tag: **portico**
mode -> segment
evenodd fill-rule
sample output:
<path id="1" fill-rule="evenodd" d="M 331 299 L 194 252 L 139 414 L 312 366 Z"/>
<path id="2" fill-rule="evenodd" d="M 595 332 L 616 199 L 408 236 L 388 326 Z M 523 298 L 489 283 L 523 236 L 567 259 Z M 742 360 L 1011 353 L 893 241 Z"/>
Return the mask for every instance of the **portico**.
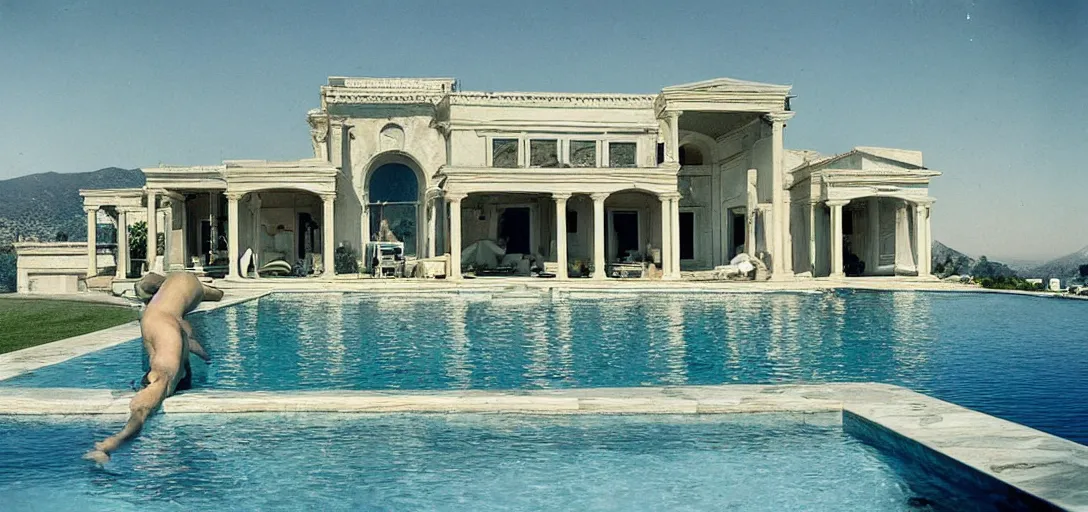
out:
<path id="1" fill-rule="evenodd" d="M 147 184 L 141 189 L 82 191 L 88 224 L 85 277 L 101 274 L 102 245 L 95 227 L 100 211 L 118 224 L 116 277 L 133 275 L 127 225 L 147 220 L 147 269 L 155 268 L 159 233 L 163 234 L 162 270 L 188 269 L 233 280 L 272 276 L 334 278 L 338 261 L 365 269 L 364 255 L 370 242 L 394 243 L 406 267 L 417 261 L 427 274 L 461 280 L 469 269 L 478 275 L 534 275 L 564 279 L 630 276 L 632 268 L 657 269 L 644 274 L 674 281 L 693 272 L 716 275 L 746 258 L 760 260 L 771 280 L 888 275 L 930 276 L 930 217 L 934 200 L 928 193 L 929 180 L 941 174 L 924 167 L 919 151 L 863 147 L 835 156 L 785 149 L 785 128 L 793 117 L 791 86 L 722 78 L 666 87 L 654 94 L 461 91 L 455 78 L 331 78 L 321 88 L 320 105 L 306 113 L 313 158 L 286 161 L 232 160 L 208 166 L 161 166 L 142 169 Z M 481 262 L 479 247 L 490 247 L 490 266 Z"/>

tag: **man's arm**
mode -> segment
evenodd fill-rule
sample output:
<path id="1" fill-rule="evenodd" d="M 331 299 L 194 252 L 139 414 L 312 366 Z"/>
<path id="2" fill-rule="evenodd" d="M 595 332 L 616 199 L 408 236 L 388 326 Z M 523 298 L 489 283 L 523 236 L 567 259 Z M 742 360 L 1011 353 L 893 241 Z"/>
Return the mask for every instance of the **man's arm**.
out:
<path id="1" fill-rule="evenodd" d="M 148 417 L 155 409 L 159 407 L 166 396 L 167 390 L 167 380 L 157 373 L 152 373 L 159 376 L 145 388 L 137 392 L 130 403 L 130 416 L 127 423 L 120 432 L 102 441 L 95 444 L 95 448 L 84 455 L 84 459 L 93 460 L 101 464 L 108 462 L 110 453 L 117 450 L 122 444 L 135 435 L 141 430 Z"/>
<path id="2" fill-rule="evenodd" d="M 187 320 L 183 319 L 179 321 L 183 335 L 183 338 L 187 344 L 189 352 L 196 355 L 206 362 L 210 362 L 210 356 L 194 336 L 191 325 Z"/>

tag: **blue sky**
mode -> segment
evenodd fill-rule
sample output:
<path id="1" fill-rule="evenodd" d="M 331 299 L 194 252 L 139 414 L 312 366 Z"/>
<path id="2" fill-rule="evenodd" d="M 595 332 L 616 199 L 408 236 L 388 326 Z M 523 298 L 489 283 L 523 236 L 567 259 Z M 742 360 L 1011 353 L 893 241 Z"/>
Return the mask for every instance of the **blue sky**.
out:
<path id="1" fill-rule="evenodd" d="M 110 166 L 135 167 L 159 164 L 207 164 L 233 158 L 289 159 L 307 156 L 310 150 L 304 112 L 318 105 L 318 89 L 328 76 L 457 76 L 465 90 L 655 92 L 664 86 L 723 76 L 794 85 L 796 115 L 786 130 L 786 146 L 836 153 L 860 144 L 924 150 L 927 166 L 946 173 L 933 184 L 935 238 L 966 252 L 1006 258 L 1043 258 L 1070 252 L 1088 244 L 1088 177 L 1081 155 L 1088 144 L 1088 111 L 1083 94 L 1088 78 L 1088 3 L 1080 0 L 1014 1 L 915 0 L 688 2 L 601 1 L 587 2 L 413 2 L 227 2 L 219 1 L 153 2 L 0 0 L 0 179 L 44 171 L 79 172 Z"/>

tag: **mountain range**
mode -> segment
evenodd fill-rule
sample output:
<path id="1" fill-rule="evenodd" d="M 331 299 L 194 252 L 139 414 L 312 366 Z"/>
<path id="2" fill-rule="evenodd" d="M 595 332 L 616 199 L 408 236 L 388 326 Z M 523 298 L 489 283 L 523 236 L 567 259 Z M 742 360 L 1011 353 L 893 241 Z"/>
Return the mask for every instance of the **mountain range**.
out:
<path id="1" fill-rule="evenodd" d="M 94 189 L 140 187 L 144 186 L 144 175 L 137 169 L 125 169 L 110 167 L 91 172 L 77 173 L 41 173 L 0 181 L 0 248 L 9 245 L 19 237 L 50 241 L 54 240 L 58 233 L 64 233 L 73 241 L 86 240 L 86 218 L 79 193 L 79 189 Z"/>

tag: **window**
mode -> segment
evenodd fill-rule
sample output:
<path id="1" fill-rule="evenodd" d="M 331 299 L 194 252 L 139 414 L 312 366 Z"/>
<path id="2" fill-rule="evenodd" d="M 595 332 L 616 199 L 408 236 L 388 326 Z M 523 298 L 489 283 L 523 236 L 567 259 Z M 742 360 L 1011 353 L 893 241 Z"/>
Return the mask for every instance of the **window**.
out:
<path id="1" fill-rule="evenodd" d="M 544 167 L 549 168 L 558 167 L 558 140 L 530 140 L 530 167 Z"/>
<path id="2" fill-rule="evenodd" d="M 578 220 L 577 211 L 566 211 L 566 229 L 567 233 L 577 233 Z"/>
<path id="3" fill-rule="evenodd" d="M 493 148 L 492 163 L 492 167 L 513 168 L 518 167 L 518 147 L 519 143 L 518 139 L 492 139 Z"/>
<path id="4" fill-rule="evenodd" d="M 596 145 L 596 141 L 583 141 L 571 140 L 570 145 L 569 163 L 572 167 L 597 167 Z"/>
<path id="5" fill-rule="evenodd" d="M 656 157 L 656 162 L 658 165 L 662 164 L 665 160 L 665 144 L 658 142 L 656 149 L 657 154 Z"/>
<path id="6" fill-rule="evenodd" d="M 680 246 L 680 260 L 694 260 L 694 212 L 679 212 Z"/>
<path id="7" fill-rule="evenodd" d="M 609 167 L 636 167 L 636 143 L 630 142 L 613 142 L 609 144 Z"/>
<path id="8" fill-rule="evenodd" d="M 703 157 L 698 148 L 688 145 L 684 145 L 679 148 L 679 161 L 680 165 L 703 165 Z"/>

